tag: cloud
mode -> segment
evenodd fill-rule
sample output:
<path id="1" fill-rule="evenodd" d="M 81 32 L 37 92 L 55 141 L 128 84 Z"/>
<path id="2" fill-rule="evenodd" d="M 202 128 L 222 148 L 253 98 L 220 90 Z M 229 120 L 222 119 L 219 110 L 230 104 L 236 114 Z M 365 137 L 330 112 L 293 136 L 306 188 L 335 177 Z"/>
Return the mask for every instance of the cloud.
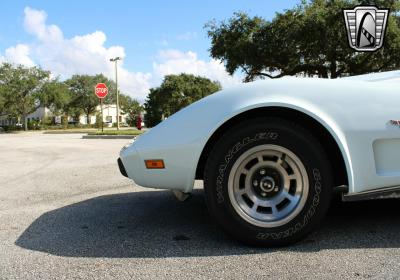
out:
<path id="1" fill-rule="evenodd" d="M 18 44 L 14 47 L 10 47 L 5 50 L 5 55 L 1 57 L 0 56 L 0 61 L 3 62 L 10 62 L 18 64 L 22 64 L 27 66 L 30 67 L 34 66 L 35 64 L 31 59 L 29 56 L 30 54 L 30 49 L 28 45 L 22 44 Z"/>
<path id="2" fill-rule="evenodd" d="M 95 74 L 102 73 L 109 78 L 114 79 L 115 72 L 114 65 L 108 59 L 118 56 L 125 59 L 126 55 L 124 47 L 117 45 L 106 47 L 107 36 L 104 32 L 100 31 L 82 35 L 77 35 L 71 38 L 65 38 L 63 32 L 58 26 L 47 23 L 47 15 L 45 11 L 26 7 L 24 11 L 24 19 L 23 23 L 25 31 L 34 37 L 34 41 L 29 44 L 18 44 L 6 49 L 3 56 L 0 56 L 0 62 L 4 61 L 31 66 L 37 65 L 52 72 L 56 76 L 66 79 L 75 74 Z M 154 60 L 152 73 L 138 72 L 133 72 L 126 68 L 123 60 L 118 62 L 118 77 L 121 91 L 143 102 L 145 99 L 150 87 L 154 87 L 159 85 L 164 75 L 171 74 L 189 73 L 220 81 L 223 88 L 240 82 L 238 77 L 229 76 L 220 62 L 212 59 L 207 61 L 199 59 L 196 53 L 191 51 L 183 52 L 179 50 L 161 50 Z M 177 40 L 188 40 L 198 35 L 189 32 L 178 36 Z"/>
<path id="3" fill-rule="evenodd" d="M 70 38 L 65 38 L 61 29 L 55 25 L 49 25 L 46 23 L 47 15 L 45 11 L 33 9 L 27 6 L 24 10 L 24 29 L 36 39 L 31 45 L 19 44 L 5 50 L 5 54 L 0 59 L 0 60 L 28 66 L 39 65 L 45 69 L 51 71 L 54 75 L 58 75 L 65 79 L 75 74 L 93 74 L 102 73 L 113 80 L 115 73 L 114 64 L 109 61 L 110 58 L 118 56 L 122 58 L 126 58 L 125 49 L 121 46 L 115 46 L 105 47 L 107 36 L 101 31 L 96 31 L 92 33 Z M 121 91 L 144 102 L 150 86 L 151 73 L 132 72 L 125 68 L 122 61 L 119 61 L 119 82 Z"/>
<path id="4" fill-rule="evenodd" d="M 206 61 L 199 59 L 196 53 L 191 51 L 183 52 L 179 50 L 163 50 L 159 52 L 158 61 L 153 63 L 153 71 L 156 79 L 162 79 L 163 76 L 170 74 L 191 73 L 189 74 L 199 75 L 210 79 L 219 81 L 224 88 L 240 83 L 240 78 L 236 76 L 231 76 L 226 72 L 223 64 L 219 61 L 213 59 Z"/>
<path id="5" fill-rule="evenodd" d="M 63 41 L 63 36 L 62 31 L 55 25 L 46 25 L 47 14 L 43 11 L 36 10 L 29 7 L 26 7 L 24 10 L 25 17 L 24 18 L 24 27 L 27 32 L 37 37 L 42 41 L 50 41 L 48 42 L 57 41 Z"/>

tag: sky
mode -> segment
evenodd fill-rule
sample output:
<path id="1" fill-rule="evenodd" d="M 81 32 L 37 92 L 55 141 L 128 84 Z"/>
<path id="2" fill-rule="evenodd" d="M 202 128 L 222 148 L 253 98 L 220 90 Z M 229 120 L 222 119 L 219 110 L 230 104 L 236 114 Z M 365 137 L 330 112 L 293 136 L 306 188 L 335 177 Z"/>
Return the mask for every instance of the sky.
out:
<path id="1" fill-rule="evenodd" d="M 204 76 L 213 80 L 218 80 L 224 88 L 240 83 L 242 78 L 240 72 L 232 76 L 227 74 L 222 63 L 209 56 L 210 41 L 203 26 L 211 20 L 225 20 L 232 16 L 234 12 L 242 11 L 268 19 L 272 19 L 276 13 L 295 6 L 300 0 L 222 0 L 180 1 L 176 0 L 164 1 L 159 0 L 133 1 L 72 0 L 68 1 L 35 0 L 27 1 L 0 1 L 1 15 L 0 20 L 0 62 L 8 62 L 30 66 L 39 66 L 51 72 L 62 79 L 66 79 L 75 74 L 93 74 L 102 73 L 113 80 L 115 74 L 113 66 L 108 60 L 112 57 L 119 56 L 123 58 L 118 67 L 119 84 L 121 91 L 143 102 L 150 88 L 160 84 L 164 75 L 184 72 Z"/>

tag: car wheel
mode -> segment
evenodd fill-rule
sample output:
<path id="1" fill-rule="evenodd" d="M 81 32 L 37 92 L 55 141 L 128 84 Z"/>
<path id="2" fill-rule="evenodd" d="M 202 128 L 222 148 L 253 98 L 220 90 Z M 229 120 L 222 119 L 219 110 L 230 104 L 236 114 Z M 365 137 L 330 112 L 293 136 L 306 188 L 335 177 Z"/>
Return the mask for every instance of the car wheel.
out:
<path id="1" fill-rule="evenodd" d="M 204 186 L 207 205 L 211 214 L 222 227 L 233 237 L 251 245 L 278 246 L 286 245 L 297 241 L 314 229 L 326 212 L 329 206 L 332 190 L 332 181 L 331 168 L 324 150 L 315 137 L 305 129 L 291 122 L 282 119 L 268 118 L 258 118 L 246 121 L 235 126 L 222 136 L 212 150 L 206 164 L 204 176 Z"/>

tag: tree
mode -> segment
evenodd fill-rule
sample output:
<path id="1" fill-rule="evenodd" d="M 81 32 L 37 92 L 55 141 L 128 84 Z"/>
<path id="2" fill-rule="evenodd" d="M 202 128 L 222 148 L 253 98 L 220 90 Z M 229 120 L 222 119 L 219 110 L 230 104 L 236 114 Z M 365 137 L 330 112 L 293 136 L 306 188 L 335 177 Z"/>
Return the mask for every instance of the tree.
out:
<path id="1" fill-rule="evenodd" d="M 62 117 L 64 126 L 66 126 L 68 122 L 68 118 L 70 115 L 74 115 L 78 112 L 82 111 L 78 108 L 76 108 L 74 103 L 73 96 L 68 86 L 65 82 L 61 82 L 58 78 L 44 85 L 43 89 L 43 93 L 39 98 L 42 106 L 49 108 L 54 115 L 61 115 Z"/>
<path id="2" fill-rule="evenodd" d="M 96 108 L 99 104 L 99 98 L 95 95 L 94 90 L 97 83 L 105 83 L 109 89 L 113 87 L 113 82 L 108 79 L 102 74 L 99 74 L 94 76 L 86 75 L 74 75 L 69 79 L 65 83 L 67 84 L 72 95 L 72 101 L 71 105 L 82 110 L 86 116 L 88 125 L 90 122 L 90 116 L 96 113 Z M 109 96 L 104 99 L 105 103 L 109 103 L 113 99 L 113 95 L 110 90 Z"/>
<path id="3" fill-rule="evenodd" d="M 340 0 L 312 0 L 302 2 L 294 8 L 278 13 L 272 21 L 267 21 L 259 17 L 251 17 L 244 13 L 236 13 L 226 22 L 211 22 L 206 25 L 211 42 L 211 56 L 224 62 L 227 71 L 232 74 L 238 70 L 245 72 L 245 81 L 251 81 L 258 77 L 278 78 L 287 75 L 305 74 L 328 78 L 336 78 L 340 76 L 361 74 L 371 72 L 392 70 L 400 68 L 400 39 L 399 16 L 400 2 L 392 0 L 368 1 Z M 343 8 L 352 8 L 358 4 L 371 4 L 375 3 L 380 7 L 390 8 L 391 12 L 388 23 L 384 47 L 377 52 L 369 53 L 358 53 L 349 47 L 342 11 Z"/>
<path id="4" fill-rule="evenodd" d="M 39 98 L 42 93 L 43 87 L 49 80 L 50 72 L 41 69 L 37 67 L 32 67 L 28 68 L 21 65 L 15 66 L 7 63 L 0 65 L 0 90 L 4 104 L 5 112 L 11 115 L 22 119 L 24 125 L 24 129 L 27 130 L 27 115 L 34 112 L 40 105 L 40 101 Z"/>
<path id="5" fill-rule="evenodd" d="M 160 87 L 151 89 L 144 106 L 146 111 L 146 121 L 148 126 L 153 126 L 157 124 L 162 120 L 162 116 L 168 117 L 169 116 L 190 104 L 221 89 L 221 85 L 217 82 L 209 80 L 209 79 L 189 74 L 182 74 L 178 75 L 166 75 Z"/>
<path id="6" fill-rule="evenodd" d="M 147 127 L 151 127 L 155 126 L 160 122 L 161 122 L 163 115 L 163 111 L 165 107 L 162 101 L 164 99 L 161 92 L 160 88 L 151 88 L 146 100 L 144 106 L 146 113 L 146 125 Z"/>
<path id="7" fill-rule="evenodd" d="M 4 112 L 5 97 L 3 91 L 1 89 L 2 87 L 0 86 L 0 115 L 3 111 Z"/>
<path id="8" fill-rule="evenodd" d="M 119 99 L 119 101 L 121 109 L 122 114 L 128 114 L 128 116 L 127 121 L 130 126 L 135 126 L 136 120 L 139 116 L 139 115 L 143 110 L 143 108 L 137 100 L 132 98 L 131 97 L 124 94 L 120 94 Z"/>

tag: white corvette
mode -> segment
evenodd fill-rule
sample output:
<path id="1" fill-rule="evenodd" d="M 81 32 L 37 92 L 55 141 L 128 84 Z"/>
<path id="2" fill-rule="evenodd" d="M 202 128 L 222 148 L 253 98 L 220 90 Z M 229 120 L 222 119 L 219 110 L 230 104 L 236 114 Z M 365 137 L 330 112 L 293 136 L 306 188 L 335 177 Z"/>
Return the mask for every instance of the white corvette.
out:
<path id="1" fill-rule="evenodd" d="M 143 187 L 170 189 L 184 194 L 192 191 L 195 179 L 203 180 L 207 205 L 211 214 L 226 231 L 237 239 L 250 244 L 272 246 L 289 244 L 298 240 L 313 229 L 323 217 L 328 208 L 333 192 L 342 192 L 344 201 L 391 197 L 400 189 L 400 98 L 400 72 L 395 71 L 335 80 L 298 78 L 287 78 L 259 81 L 242 85 L 213 94 L 179 111 L 123 148 L 120 153 L 119 165 L 122 173 Z"/>

